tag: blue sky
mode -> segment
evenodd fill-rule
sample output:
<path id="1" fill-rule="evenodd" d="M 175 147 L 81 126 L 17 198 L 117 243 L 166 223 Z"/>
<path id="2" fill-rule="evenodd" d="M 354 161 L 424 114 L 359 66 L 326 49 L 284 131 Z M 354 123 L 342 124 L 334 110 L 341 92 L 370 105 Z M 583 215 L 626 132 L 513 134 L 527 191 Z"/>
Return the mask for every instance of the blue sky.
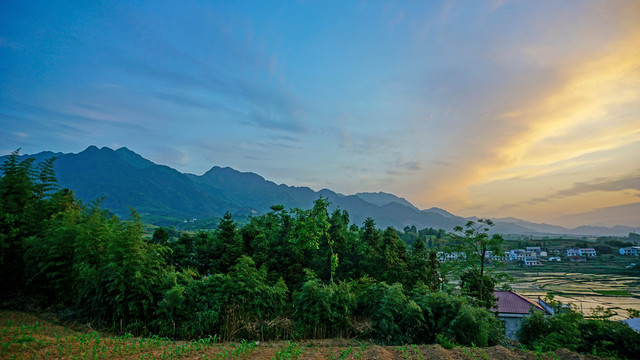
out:
<path id="1" fill-rule="evenodd" d="M 281 2 L 149 1 L 123 2 L 96 2 L 2 1 L 0 7 L 0 151 L 4 154 L 21 147 L 24 154 L 46 150 L 77 153 L 90 145 L 130 148 L 145 157 L 185 172 L 200 174 L 215 165 L 255 172 L 278 183 L 330 189 L 347 194 L 363 191 L 387 191 L 406 198 L 422 209 L 437 205 L 462 216 L 511 216 L 572 226 L 583 222 L 640 226 L 640 164 L 640 3 L 633 1 L 304 1 Z"/>

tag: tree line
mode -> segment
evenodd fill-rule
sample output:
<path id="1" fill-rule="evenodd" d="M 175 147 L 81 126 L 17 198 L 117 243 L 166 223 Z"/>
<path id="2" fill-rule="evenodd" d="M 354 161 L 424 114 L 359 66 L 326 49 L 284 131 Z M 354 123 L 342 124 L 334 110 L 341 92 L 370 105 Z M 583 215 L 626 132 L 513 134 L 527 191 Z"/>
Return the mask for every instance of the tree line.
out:
<path id="1" fill-rule="evenodd" d="M 368 219 L 360 226 L 350 224 L 349 214 L 342 210 L 329 211 L 329 199 L 318 198 L 311 209 L 288 209 L 275 204 L 267 214 L 252 217 L 240 227 L 227 212 L 214 230 L 171 236 L 166 229 L 158 228 L 151 238 L 144 236 L 141 221 L 132 210 L 131 220 L 125 221 L 111 215 L 96 202 L 84 205 L 70 190 L 58 188 L 53 169 L 53 159 L 37 164 L 31 159 L 20 160 L 16 150 L 1 167 L 0 190 L 0 250 L 2 295 L 4 306 L 48 308 L 105 329 L 140 334 L 155 334 L 177 338 L 194 338 L 215 334 L 225 339 L 262 339 L 321 338 L 338 336 L 372 338 L 384 343 L 434 343 L 438 336 L 463 344 L 490 345 L 501 339 L 502 324 L 474 298 L 451 293 L 445 283 L 445 274 L 433 251 L 421 237 L 409 248 L 394 228 L 378 229 L 373 219 Z M 477 334 L 469 335 L 468 328 L 478 329 Z"/>

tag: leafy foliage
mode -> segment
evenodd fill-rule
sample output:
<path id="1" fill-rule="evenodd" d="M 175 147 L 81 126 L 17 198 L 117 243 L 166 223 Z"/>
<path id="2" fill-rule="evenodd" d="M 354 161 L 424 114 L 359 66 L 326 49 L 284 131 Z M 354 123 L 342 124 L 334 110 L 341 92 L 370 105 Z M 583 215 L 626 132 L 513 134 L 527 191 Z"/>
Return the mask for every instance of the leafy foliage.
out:
<path id="1" fill-rule="evenodd" d="M 318 279 L 310 279 L 304 283 L 295 300 L 295 311 L 293 315 L 293 319 L 296 325 L 296 331 L 299 336 L 306 338 L 321 338 L 341 336 L 346 336 L 350 334 L 352 325 L 352 315 L 356 305 L 356 299 L 348 284 L 344 282 L 332 282 L 325 284 Z"/>
<path id="2" fill-rule="evenodd" d="M 545 351 L 558 349 L 563 347 L 572 350 L 604 356 L 612 356 L 633 359 L 640 353 L 640 334 L 631 329 L 627 324 L 617 321 L 586 319 L 579 313 L 571 310 L 567 310 L 549 317 L 544 317 L 541 313 L 537 312 L 526 318 L 518 334 L 520 341 L 529 348 L 539 348 Z"/>
<path id="3" fill-rule="evenodd" d="M 496 299 L 493 295 L 493 291 L 497 281 L 488 271 L 486 266 L 487 262 L 488 254 L 494 254 L 498 255 L 502 253 L 501 245 L 504 241 L 501 235 L 497 234 L 489 236 L 489 232 L 494 223 L 489 219 L 480 219 L 476 222 L 472 221 L 468 221 L 464 228 L 460 226 L 455 227 L 453 237 L 459 244 L 457 248 L 458 253 L 464 254 L 459 270 L 459 274 L 461 279 L 461 287 L 464 293 L 477 299 L 480 305 L 488 309 L 495 307 Z"/>

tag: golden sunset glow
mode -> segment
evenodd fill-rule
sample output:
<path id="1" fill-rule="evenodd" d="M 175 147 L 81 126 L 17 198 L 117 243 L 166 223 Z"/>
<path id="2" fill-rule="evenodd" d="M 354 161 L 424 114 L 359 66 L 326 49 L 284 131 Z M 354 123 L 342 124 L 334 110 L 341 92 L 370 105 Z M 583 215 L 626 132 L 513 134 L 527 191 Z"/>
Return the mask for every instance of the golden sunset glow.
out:
<path id="1" fill-rule="evenodd" d="M 533 51 L 531 46 L 527 52 L 538 63 L 550 69 L 555 76 L 541 92 L 529 94 L 524 83 L 522 93 L 529 98 L 518 101 L 522 105 L 515 107 L 510 103 L 500 104 L 491 121 L 502 128 L 494 133 L 487 132 L 483 143 L 474 145 L 474 150 L 489 156 L 481 158 L 472 153 L 468 154 L 462 170 L 445 170 L 433 188 L 421 193 L 424 200 L 436 198 L 445 203 L 444 208 L 470 215 L 480 212 L 494 216 L 514 216 L 549 222 L 565 214 L 585 212 L 607 207 L 637 203 L 640 195 L 640 177 L 609 189 L 601 182 L 602 178 L 614 179 L 637 174 L 640 170 L 640 21 L 629 27 L 623 27 L 614 40 L 601 45 L 597 50 L 554 56 L 552 51 Z M 592 187 L 574 194 L 568 192 L 566 196 L 553 195 L 582 182 L 595 183 Z M 631 11 L 634 16 L 640 15 L 636 4 L 619 11 Z M 592 30 L 585 29 L 584 37 L 589 37 Z"/>

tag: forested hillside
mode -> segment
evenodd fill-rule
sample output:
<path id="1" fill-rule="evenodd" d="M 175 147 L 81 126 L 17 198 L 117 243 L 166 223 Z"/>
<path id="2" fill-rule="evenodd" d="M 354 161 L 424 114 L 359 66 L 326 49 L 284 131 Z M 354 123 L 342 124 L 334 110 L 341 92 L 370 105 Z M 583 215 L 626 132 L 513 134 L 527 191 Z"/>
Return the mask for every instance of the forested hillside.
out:
<path id="1" fill-rule="evenodd" d="M 110 215 L 98 203 L 84 204 L 70 190 L 58 188 L 51 159 L 36 164 L 33 159 L 20 159 L 15 152 L 2 166 L 3 175 L 0 179 L 0 281 L 3 307 L 51 309 L 70 319 L 80 320 L 116 332 L 190 339 L 216 335 L 224 339 L 313 339 L 339 336 L 372 339 L 381 344 L 434 343 L 486 346 L 503 342 L 504 326 L 489 310 L 494 304 L 493 291 L 497 278 L 485 266 L 476 250 L 500 246 L 501 237 L 486 234 L 491 221 L 471 222 L 454 234 L 431 238 L 431 247 L 456 247 L 457 251 L 468 250 L 466 261 L 458 263 L 450 274 L 462 280 L 459 292 L 445 282 L 447 270 L 436 260 L 436 252 L 418 235 L 409 249 L 395 228 L 378 229 L 372 219 L 365 220 L 362 226 L 351 225 L 348 212 L 338 209 L 330 212 L 327 198 L 317 198 L 310 209 L 288 208 L 274 204 L 266 214 L 253 217 L 240 228 L 228 212 L 215 230 L 174 234 L 160 227 L 151 237 L 143 237 L 142 224 L 133 211 L 129 222 Z M 623 357 L 638 349 L 640 342 L 620 346 L 620 341 L 599 330 L 602 326 L 571 317 L 572 336 L 560 336 L 564 331 L 559 322 L 547 324 L 537 319 L 527 344 L 569 347 L 581 351 L 616 351 Z M 606 322 L 610 333 L 625 341 L 639 337 L 624 331 L 619 323 Z"/>

